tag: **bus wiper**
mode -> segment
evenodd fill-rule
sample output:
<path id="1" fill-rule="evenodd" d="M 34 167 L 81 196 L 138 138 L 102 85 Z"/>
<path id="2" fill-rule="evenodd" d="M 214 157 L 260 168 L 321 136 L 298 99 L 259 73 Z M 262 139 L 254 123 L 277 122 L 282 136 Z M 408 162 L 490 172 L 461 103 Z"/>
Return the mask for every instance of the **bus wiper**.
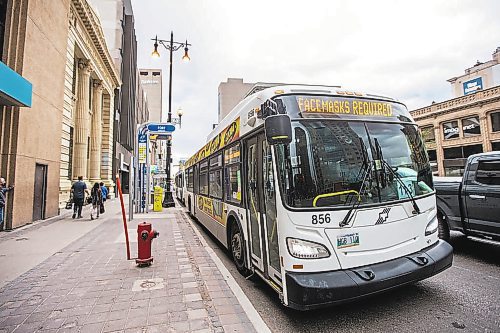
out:
<path id="1" fill-rule="evenodd" d="M 344 227 L 350 223 L 351 221 L 352 216 L 351 215 L 354 210 L 355 209 L 360 205 L 361 201 L 359 197 L 363 191 L 366 181 L 366 177 L 371 173 L 372 169 L 372 165 L 368 160 L 366 156 L 366 150 L 365 145 L 363 141 L 360 137 L 361 145 L 363 148 L 363 166 L 365 169 L 365 171 L 363 175 L 363 179 L 359 188 L 358 195 L 358 201 L 355 201 L 347 213 L 339 224 L 339 227 Z"/>
<path id="2" fill-rule="evenodd" d="M 384 169 L 388 169 L 391 173 L 396 179 L 404 190 L 410 199 L 412 203 L 414 210 L 412 213 L 417 215 L 421 212 L 419 207 L 414 197 L 409 189 L 406 185 L 402 180 L 400 175 L 395 172 L 389 164 L 383 157 L 382 149 L 377 139 L 378 138 L 374 138 L 375 144 L 377 151 L 379 159 L 382 163 Z"/>

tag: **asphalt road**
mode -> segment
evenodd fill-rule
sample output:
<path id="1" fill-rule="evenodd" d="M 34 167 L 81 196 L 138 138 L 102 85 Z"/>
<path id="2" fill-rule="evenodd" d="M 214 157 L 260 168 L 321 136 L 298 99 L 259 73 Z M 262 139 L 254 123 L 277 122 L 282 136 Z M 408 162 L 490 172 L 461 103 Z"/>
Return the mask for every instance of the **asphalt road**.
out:
<path id="1" fill-rule="evenodd" d="M 451 244 L 454 248 L 454 262 L 451 268 L 429 279 L 353 303 L 305 312 L 296 311 L 282 306 L 277 294 L 261 280 L 247 280 L 239 274 L 223 246 L 210 236 L 204 227 L 196 222 L 194 223 L 231 273 L 270 329 L 274 332 L 428 332 L 500 332 L 500 245 L 483 243 L 469 239 L 459 234 L 452 234 Z"/>

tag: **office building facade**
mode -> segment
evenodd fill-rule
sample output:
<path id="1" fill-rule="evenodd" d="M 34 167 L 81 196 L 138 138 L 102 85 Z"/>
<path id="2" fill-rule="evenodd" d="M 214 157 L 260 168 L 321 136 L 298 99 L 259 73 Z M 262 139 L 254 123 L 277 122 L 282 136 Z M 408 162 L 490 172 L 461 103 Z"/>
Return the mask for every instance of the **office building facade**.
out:
<path id="1" fill-rule="evenodd" d="M 463 75 L 449 79 L 455 98 L 410 111 L 422 132 L 431 163 L 435 168 L 436 173 L 441 176 L 462 176 L 467 157 L 476 153 L 500 150 L 500 48 L 496 48 L 491 60 L 484 63 L 478 62 L 473 66 L 465 70 Z"/>
<path id="2" fill-rule="evenodd" d="M 0 175 L 4 176 L 9 184 L 15 184 L 15 189 L 8 195 L 5 229 L 12 229 L 34 221 L 57 215 L 69 198 L 71 183 L 79 176 L 83 176 L 88 182 L 99 181 L 112 182 L 113 176 L 111 168 L 114 98 L 115 89 L 120 85 L 120 80 L 106 46 L 99 19 L 87 0 L 37 0 L 1 0 L 0 5 L 0 31 L 3 42 L 1 55 L 3 64 L 32 84 L 31 108 L 12 105 L 0 107 Z"/>

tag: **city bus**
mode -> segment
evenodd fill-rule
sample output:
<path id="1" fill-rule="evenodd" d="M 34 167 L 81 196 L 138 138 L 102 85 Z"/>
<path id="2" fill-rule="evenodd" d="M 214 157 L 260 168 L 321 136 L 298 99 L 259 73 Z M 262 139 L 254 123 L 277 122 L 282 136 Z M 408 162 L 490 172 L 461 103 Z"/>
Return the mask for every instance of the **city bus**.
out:
<path id="1" fill-rule="evenodd" d="M 326 86 L 284 85 L 263 89 L 246 97 L 224 118 L 208 137 L 208 142 L 186 162 L 184 196 L 189 213 L 193 216 L 228 249 L 239 272 L 245 276 L 255 275 L 261 278 L 276 291 L 284 305 L 299 310 L 307 310 L 350 301 L 433 276 L 452 265 L 452 247 L 437 237 L 436 201 L 431 168 L 421 136 L 405 105 L 391 98 Z"/>
<path id="2" fill-rule="evenodd" d="M 184 196 L 185 190 L 185 180 L 184 175 L 185 177 L 183 166 L 180 166 L 179 170 L 175 175 L 174 179 L 175 189 L 175 194 L 178 201 L 185 205 L 185 200 Z"/>

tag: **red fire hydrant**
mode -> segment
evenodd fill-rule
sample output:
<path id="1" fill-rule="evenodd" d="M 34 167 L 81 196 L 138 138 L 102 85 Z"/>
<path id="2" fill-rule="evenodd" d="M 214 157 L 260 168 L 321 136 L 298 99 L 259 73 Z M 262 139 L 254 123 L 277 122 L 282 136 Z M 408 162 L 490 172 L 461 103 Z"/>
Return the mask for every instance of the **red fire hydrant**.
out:
<path id="1" fill-rule="evenodd" d="M 138 257 L 136 260 L 136 264 L 140 266 L 148 266 L 152 264 L 153 258 L 151 254 L 151 248 L 153 239 L 159 236 L 159 233 L 155 230 L 152 229 L 152 224 L 144 222 L 138 225 L 137 234 L 138 232 Z"/>

